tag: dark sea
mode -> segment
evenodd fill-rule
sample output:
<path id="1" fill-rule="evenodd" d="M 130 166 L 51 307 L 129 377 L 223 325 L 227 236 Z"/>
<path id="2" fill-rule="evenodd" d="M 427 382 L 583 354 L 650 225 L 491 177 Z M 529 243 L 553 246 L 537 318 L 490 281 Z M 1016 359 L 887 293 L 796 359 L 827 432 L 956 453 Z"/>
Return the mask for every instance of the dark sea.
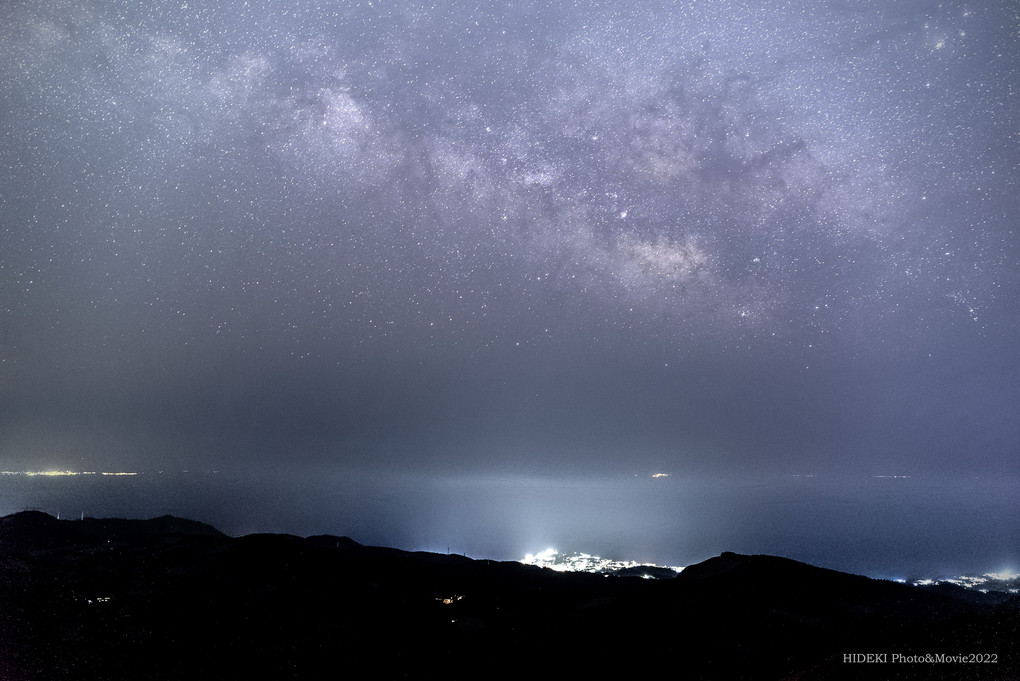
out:
<path id="1" fill-rule="evenodd" d="M 420 477 L 408 476 L 305 474 L 290 472 L 220 472 L 141 472 L 132 476 L 0 476 L 0 515 L 33 508 L 66 518 L 95 517 L 147 518 L 170 514 L 204 521 L 233 536 L 261 532 L 346 535 L 362 543 L 512 561 L 547 548 L 591 553 L 607 558 L 681 567 L 726 552 L 780 555 L 820 566 L 881 578 L 934 578 L 1020 570 L 1020 477 L 796 477 L 723 478 L 707 476 L 632 477 L 579 479 L 515 476 Z"/>

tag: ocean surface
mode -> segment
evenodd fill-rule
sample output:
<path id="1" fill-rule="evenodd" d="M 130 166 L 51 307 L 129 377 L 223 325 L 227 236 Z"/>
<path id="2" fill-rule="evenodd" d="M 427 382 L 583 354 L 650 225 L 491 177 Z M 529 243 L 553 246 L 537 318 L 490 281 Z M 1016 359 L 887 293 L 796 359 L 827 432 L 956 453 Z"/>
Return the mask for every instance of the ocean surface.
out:
<path id="1" fill-rule="evenodd" d="M 933 578 L 1020 570 L 1020 477 L 804 477 L 718 478 L 702 476 L 634 477 L 576 479 L 516 476 L 431 477 L 363 475 L 305 474 L 285 471 L 143 472 L 131 476 L 93 475 L 56 476 L 0 475 L 0 515 L 35 508 L 64 518 L 97 517 L 146 518 L 170 514 L 204 521 L 233 536 L 261 532 L 346 535 L 362 543 L 510 561 L 547 548 L 591 553 L 609 558 L 675 566 L 689 565 L 726 551 L 779 555 L 834 569 L 881 578 Z"/>

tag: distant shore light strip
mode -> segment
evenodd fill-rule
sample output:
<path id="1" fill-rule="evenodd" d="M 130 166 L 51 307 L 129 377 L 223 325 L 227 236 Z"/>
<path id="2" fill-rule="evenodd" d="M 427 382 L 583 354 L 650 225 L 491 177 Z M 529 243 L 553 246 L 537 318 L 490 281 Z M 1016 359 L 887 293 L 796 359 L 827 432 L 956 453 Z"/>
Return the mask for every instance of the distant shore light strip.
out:
<path id="1" fill-rule="evenodd" d="M 82 472 L 54 470 L 49 470 L 45 471 L 0 471 L 0 475 L 17 476 L 15 475 L 34 476 L 58 477 L 67 476 L 92 475 L 115 476 L 137 476 L 138 472 L 104 472 L 88 471 Z"/>

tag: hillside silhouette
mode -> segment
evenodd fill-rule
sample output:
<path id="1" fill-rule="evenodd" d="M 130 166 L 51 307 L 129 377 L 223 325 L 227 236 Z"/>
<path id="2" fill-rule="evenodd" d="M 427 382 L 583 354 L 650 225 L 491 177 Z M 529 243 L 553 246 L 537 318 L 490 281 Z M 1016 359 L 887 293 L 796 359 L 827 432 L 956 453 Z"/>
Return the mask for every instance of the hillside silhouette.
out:
<path id="1" fill-rule="evenodd" d="M 499 678 L 558 675 L 667 674 L 676 679 L 1020 679 L 1020 598 L 1000 599 L 993 603 L 822 569 L 782 558 L 728 553 L 691 566 L 671 580 L 556 572 L 522 564 L 366 546 L 345 537 L 260 534 L 231 538 L 202 523 L 167 516 L 151 520 L 61 520 L 32 510 L 0 518 L 0 679 L 6 681 L 65 680 L 333 679 L 370 672 L 370 678 Z M 997 654 L 996 664 L 849 664 L 843 655 L 856 653 L 945 654 Z"/>

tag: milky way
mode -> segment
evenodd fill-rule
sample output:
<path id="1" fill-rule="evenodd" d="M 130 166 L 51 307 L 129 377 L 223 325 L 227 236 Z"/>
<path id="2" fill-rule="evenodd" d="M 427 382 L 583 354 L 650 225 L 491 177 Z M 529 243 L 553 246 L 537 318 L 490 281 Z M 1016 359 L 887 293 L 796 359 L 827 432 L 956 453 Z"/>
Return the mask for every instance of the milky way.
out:
<path id="1" fill-rule="evenodd" d="M 208 3 L 27 2 L 8 3 L 0 14 L 0 405 L 0 460 L 15 466 L 314 465 L 335 469 L 567 471 L 736 470 L 907 472 L 1016 471 L 1018 390 L 1017 97 L 1017 9 L 1010 3 L 513 3 Z"/>

